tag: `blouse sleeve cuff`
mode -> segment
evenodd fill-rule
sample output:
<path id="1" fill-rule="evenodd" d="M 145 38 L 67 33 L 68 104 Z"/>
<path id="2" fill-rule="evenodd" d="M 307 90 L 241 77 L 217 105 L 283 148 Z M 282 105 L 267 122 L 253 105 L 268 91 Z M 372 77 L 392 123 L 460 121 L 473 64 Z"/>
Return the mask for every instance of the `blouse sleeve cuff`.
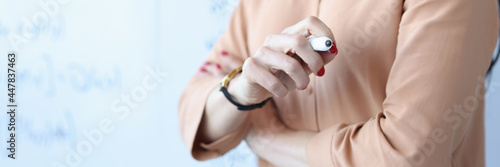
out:
<path id="1" fill-rule="evenodd" d="M 332 140 L 334 133 L 335 128 L 330 128 L 317 134 L 310 138 L 306 147 L 306 154 L 308 162 L 308 163 L 311 167 L 320 166 L 328 166 L 332 167 L 335 166 L 333 162 L 331 147 L 332 149 Z"/>
<path id="2" fill-rule="evenodd" d="M 215 152 L 217 156 L 223 155 L 229 151 L 234 148 L 242 141 L 245 136 L 247 131 L 248 131 L 249 125 L 248 123 L 243 123 L 242 126 L 244 127 L 239 128 L 235 131 L 231 133 L 226 135 L 219 139 L 211 143 L 200 143 L 201 147 L 212 152 Z"/>

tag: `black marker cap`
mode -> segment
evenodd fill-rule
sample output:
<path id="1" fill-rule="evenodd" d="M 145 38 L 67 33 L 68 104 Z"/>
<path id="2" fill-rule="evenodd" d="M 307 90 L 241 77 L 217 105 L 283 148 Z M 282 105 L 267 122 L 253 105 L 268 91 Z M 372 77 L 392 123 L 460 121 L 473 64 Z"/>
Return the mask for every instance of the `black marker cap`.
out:
<path id="1" fill-rule="evenodd" d="M 332 41 L 330 40 L 326 40 L 325 44 L 328 48 L 329 47 L 332 45 Z"/>

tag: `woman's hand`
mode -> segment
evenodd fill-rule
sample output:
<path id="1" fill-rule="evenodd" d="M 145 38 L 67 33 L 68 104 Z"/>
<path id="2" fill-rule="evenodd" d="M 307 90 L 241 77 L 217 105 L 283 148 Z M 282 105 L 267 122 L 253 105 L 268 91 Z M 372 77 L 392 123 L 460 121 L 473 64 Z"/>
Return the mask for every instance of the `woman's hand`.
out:
<path id="1" fill-rule="evenodd" d="M 218 55 L 219 61 L 220 59 L 220 64 L 207 61 L 200 67 L 200 71 L 198 74 L 201 76 L 211 75 L 220 78 L 224 77 L 226 75 L 232 70 L 238 67 L 242 66 L 243 62 L 244 61 L 234 56 L 229 55 L 227 52 L 223 51 Z"/>
<path id="2" fill-rule="evenodd" d="M 257 110 L 252 112 L 250 120 L 252 125 L 249 130 L 245 138 L 245 140 L 253 152 L 259 157 L 264 159 L 275 166 L 309 166 L 307 161 L 306 148 L 309 138 L 315 133 L 304 131 L 293 131 L 285 127 L 280 120 L 276 117 L 272 111 Z"/>
<path id="3" fill-rule="evenodd" d="M 319 19 L 311 16 L 286 29 L 280 34 L 273 34 L 268 36 L 265 41 L 264 45 L 259 48 L 254 56 L 249 58 L 244 62 L 242 76 L 234 78 L 228 89 L 231 95 L 234 96 L 235 100 L 244 105 L 259 103 L 264 100 L 272 96 L 283 97 L 290 91 L 297 88 L 302 90 L 306 88 L 310 81 L 308 76 L 313 73 L 321 77 L 324 73 L 324 65 L 331 61 L 337 53 L 334 36 L 329 28 Z M 313 50 L 309 43 L 307 38 L 312 35 L 317 37 L 324 36 L 329 37 L 334 42 L 332 47 L 329 52 L 317 52 Z"/>
<path id="4" fill-rule="evenodd" d="M 297 88 L 301 89 L 305 89 L 309 83 L 309 75 L 313 73 L 321 77 L 324 73 L 323 66 L 332 60 L 337 53 L 337 49 L 335 45 L 335 40 L 331 31 L 322 21 L 315 17 L 309 17 L 286 29 L 280 34 L 274 34 L 268 36 L 264 45 L 259 48 L 255 55 L 249 58 L 243 63 L 243 73 L 234 78 L 230 81 L 227 89 L 235 101 L 243 105 L 247 105 L 259 103 L 268 98 L 274 95 L 280 97 L 285 96 L 289 91 Z M 207 99 L 205 107 L 205 111 L 200 124 L 199 135 L 200 141 L 206 143 L 210 143 L 234 131 L 243 125 L 247 117 L 249 112 L 241 112 L 235 111 L 236 107 L 227 100 L 223 94 L 218 91 L 218 89 L 214 89 Z M 231 56 L 223 57 L 228 53 L 220 53 L 219 57 L 224 66 L 211 63 L 206 63 L 201 69 L 201 75 L 213 75 L 221 77 L 240 65 L 240 63 L 223 63 Z M 324 36 L 330 38 L 334 42 L 330 52 L 317 52 L 313 50 L 309 43 L 307 38 L 312 35 L 318 37 Z"/>

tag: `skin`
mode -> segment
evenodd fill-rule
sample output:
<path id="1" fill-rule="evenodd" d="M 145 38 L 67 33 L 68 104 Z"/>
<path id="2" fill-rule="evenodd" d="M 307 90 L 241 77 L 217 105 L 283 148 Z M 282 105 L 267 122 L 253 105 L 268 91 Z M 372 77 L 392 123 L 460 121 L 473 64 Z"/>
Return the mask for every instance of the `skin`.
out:
<path id="1" fill-rule="evenodd" d="M 319 19 L 311 16 L 285 29 L 279 34 L 272 34 L 267 37 L 264 44 L 258 49 L 255 55 L 243 61 L 229 55 L 219 55 L 225 67 L 215 64 L 205 64 L 200 75 L 214 75 L 222 78 L 231 70 L 243 64 L 243 73 L 232 79 L 228 87 L 228 91 L 236 102 L 245 105 L 255 104 L 274 96 L 279 97 L 286 96 L 289 91 L 296 89 L 304 90 L 310 82 L 309 75 L 314 75 L 335 57 L 337 53 L 323 52 L 317 52 L 313 50 L 307 40 L 308 36 L 325 36 L 336 41 L 330 29 Z M 313 132 L 295 131 L 284 128 L 278 131 L 273 131 L 269 134 L 273 136 L 271 140 L 262 141 L 257 135 L 267 127 L 272 126 L 265 123 L 271 121 L 258 121 L 263 123 L 257 125 L 253 124 L 245 139 L 255 153 L 269 162 L 278 166 L 307 166 L 307 160 L 305 152 L 307 142 Z M 208 98 L 199 132 L 200 139 L 206 143 L 210 143 L 239 128 L 247 117 L 249 112 L 242 112 L 235 109 L 234 105 L 230 103 L 218 89 L 214 89 Z M 262 120 L 271 119 L 275 117 L 268 111 L 258 118 Z"/>

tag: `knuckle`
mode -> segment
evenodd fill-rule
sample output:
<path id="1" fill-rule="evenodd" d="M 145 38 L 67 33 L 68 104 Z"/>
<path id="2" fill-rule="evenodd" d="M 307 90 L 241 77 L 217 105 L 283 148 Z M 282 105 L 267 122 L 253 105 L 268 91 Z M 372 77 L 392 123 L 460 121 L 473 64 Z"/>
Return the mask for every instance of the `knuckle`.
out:
<path id="1" fill-rule="evenodd" d="M 254 59 L 251 57 L 249 57 L 244 63 L 242 69 L 244 70 L 242 71 L 247 71 L 249 69 L 255 68 L 256 65 Z"/>
<path id="2" fill-rule="evenodd" d="M 251 57 L 247 59 L 244 63 L 242 67 L 242 76 L 248 80 L 250 81 L 254 81 L 253 79 L 253 75 L 252 75 L 254 70 L 252 70 L 256 68 L 256 65 L 253 59 L 253 57 L 252 59 Z"/>
<path id="3" fill-rule="evenodd" d="M 287 59 L 284 63 L 284 67 L 283 68 L 285 69 L 282 69 L 290 73 L 294 73 L 298 72 L 300 66 L 299 62 L 298 62 L 294 59 L 292 58 Z"/>
<path id="4" fill-rule="evenodd" d="M 272 50 L 265 46 L 261 46 L 263 47 L 259 47 L 257 50 L 255 54 L 255 58 L 259 59 L 260 58 L 264 56 L 268 56 L 269 55 L 269 51 Z"/>
<path id="5" fill-rule="evenodd" d="M 306 23 L 309 24 L 313 24 L 318 22 L 319 21 L 320 21 L 317 17 L 313 16 L 308 16 L 306 19 Z"/>
<path id="6" fill-rule="evenodd" d="M 306 78 L 304 84 L 303 86 L 302 84 L 302 88 L 305 88 L 310 82 L 310 78 L 308 77 L 304 77 Z"/>
<path id="7" fill-rule="evenodd" d="M 292 27 L 288 27 L 283 30 L 282 33 L 286 34 L 291 31 L 291 30 L 293 26 Z"/>
<path id="8" fill-rule="evenodd" d="M 310 78 L 309 77 L 305 77 L 304 80 L 304 82 L 300 82 L 296 84 L 298 84 L 297 87 L 301 89 L 305 89 L 309 83 L 310 82 Z"/>
<path id="9" fill-rule="evenodd" d="M 270 89 L 269 91 L 274 93 L 275 94 L 279 94 L 281 87 L 282 86 L 281 83 L 277 82 L 273 82 L 269 83 L 269 89 Z"/>
<path id="10" fill-rule="evenodd" d="M 308 44 L 305 37 L 297 35 L 296 35 L 292 37 L 293 44 L 298 47 L 303 47 L 307 45 Z"/>
<path id="11" fill-rule="evenodd" d="M 266 49 L 262 46 L 258 48 L 255 53 L 255 56 L 259 56 L 264 54 L 264 49 Z"/>
<path id="12" fill-rule="evenodd" d="M 266 35 L 265 42 L 263 43 L 268 44 L 269 43 L 275 38 L 276 34 L 271 34 L 267 36 Z"/>

